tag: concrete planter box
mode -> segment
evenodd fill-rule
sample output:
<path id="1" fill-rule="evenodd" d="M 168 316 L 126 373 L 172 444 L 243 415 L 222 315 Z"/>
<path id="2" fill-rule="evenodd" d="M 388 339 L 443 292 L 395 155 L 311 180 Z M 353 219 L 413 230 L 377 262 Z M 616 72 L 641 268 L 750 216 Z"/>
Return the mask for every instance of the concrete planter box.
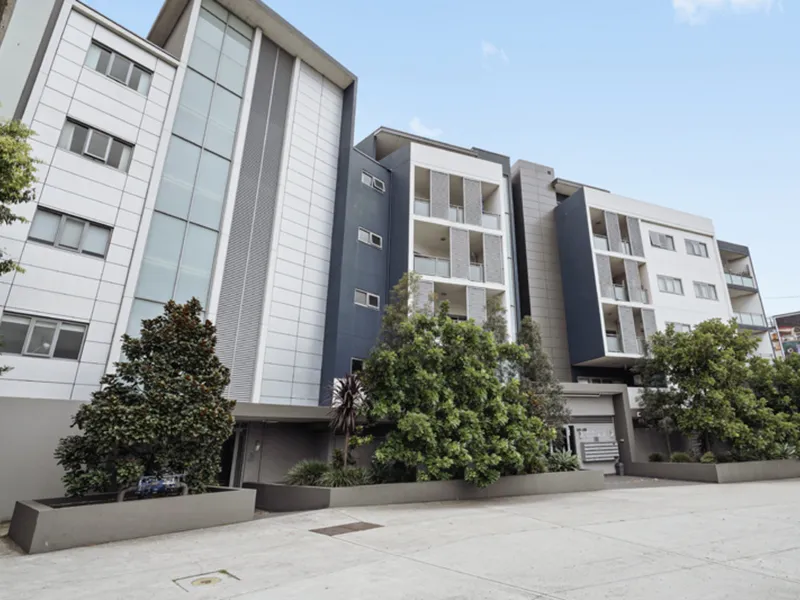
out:
<path id="1" fill-rule="evenodd" d="M 604 475 L 599 471 L 574 471 L 559 473 L 550 473 L 505 477 L 487 488 L 479 488 L 463 481 L 443 481 L 383 484 L 337 488 L 294 486 L 278 483 L 245 483 L 244 487 L 257 490 L 256 505 L 259 509 L 278 512 L 310 510 L 341 507 L 482 499 L 487 498 L 589 491 L 604 489 Z"/>
<path id="2" fill-rule="evenodd" d="M 30 501 L 16 503 L 8 535 L 26 552 L 33 554 L 102 543 L 157 535 L 229 524 L 250 520 L 254 517 L 255 490 L 221 487 L 213 487 L 203 494 L 134 500 L 117 503 L 115 494 L 100 494 L 83 499 L 61 498 Z"/>
<path id="3" fill-rule="evenodd" d="M 731 483 L 796 478 L 800 477 L 800 460 L 775 460 L 771 461 L 756 461 L 736 463 L 709 464 L 691 463 L 632 463 L 626 466 L 626 473 L 635 476 L 713 483 Z"/>

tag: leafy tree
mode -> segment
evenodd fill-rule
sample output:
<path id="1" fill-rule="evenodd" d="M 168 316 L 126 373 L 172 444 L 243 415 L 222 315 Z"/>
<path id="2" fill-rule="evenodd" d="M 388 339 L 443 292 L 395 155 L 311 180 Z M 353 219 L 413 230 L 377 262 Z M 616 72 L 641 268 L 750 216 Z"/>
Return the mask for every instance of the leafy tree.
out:
<path id="1" fill-rule="evenodd" d="M 387 420 L 396 424 L 375 452 L 375 461 L 379 470 L 390 471 L 400 478 L 422 481 L 433 480 L 464 479 L 480 486 L 490 485 L 502 475 L 543 471 L 546 467 L 544 456 L 553 434 L 532 412 L 517 380 L 504 383 L 497 376 L 500 361 L 504 358 L 524 360 L 524 350 L 514 345 L 497 346 L 493 336 L 472 322 L 457 322 L 447 317 L 448 303 L 442 302 L 437 315 L 406 313 L 407 299 L 400 297 L 396 313 L 386 308 L 391 317 L 384 320 L 381 342 L 366 361 L 362 377 L 369 395 L 368 413 L 371 420 Z M 394 318 L 395 314 L 405 314 L 405 319 Z"/>
<path id="2" fill-rule="evenodd" d="M 502 344 L 506 342 L 508 338 L 508 330 L 506 316 L 506 310 L 504 306 L 500 295 L 487 297 L 486 308 L 486 318 L 483 324 L 483 329 L 493 334 L 496 344 Z"/>
<path id="3" fill-rule="evenodd" d="M 726 323 L 716 319 L 700 323 L 692 332 L 676 332 L 673 327 L 653 335 L 650 340 L 650 355 L 645 363 L 648 374 L 660 373 L 666 385 L 660 388 L 646 388 L 643 394 L 645 409 L 651 420 L 670 419 L 683 435 L 700 437 L 701 453 L 712 451 L 712 441 L 717 440 L 730 445 L 733 453 L 741 459 L 769 458 L 776 454 L 780 445 L 796 438 L 796 428 L 785 413 L 773 411 L 765 399 L 757 396 L 750 384 L 752 379 L 750 360 L 758 342 L 748 333 L 739 330 L 735 322 Z"/>
<path id="4" fill-rule="evenodd" d="M 800 354 L 790 354 L 785 358 L 770 360 L 760 357 L 753 357 L 750 362 L 751 374 L 750 384 L 757 397 L 764 398 L 772 410 L 776 412 L 784 412 L 793 416 L 800 415 Z"/>
<path id="5" fill-rule="evenodd" d="M 526 351 L 521 355 L 522 359 L 517 363 L 521 390 L 527 397 L 533 409 L 533 414 L 537 416 L 549 427 L 559 429 L 568 423 L 571 415 L 563 395 L 562 387 L 553 370 L 549 357 L 543 350 L 540 330 L 538 324 L 529 315 L 522 319 L 518 335 L 517 342 Z"/>
<path id="6" fill-rule="evenodd" d="M 233 432 L 233 401 L 223 397 L 223 392 L 229 382 L 229 372 L 215 354 L 216 337 L 214 324 L 201 321 L 202 304 L 194 298 L 185 304 L 166 303 L 163 315 L 143 322 L 140 338 L 124 335 L 122 347 L 126 361 L 116 363 L 116 371 L 101 378 L 102 388 L 93 394 L 92 401 L 79 409 L 72 423 L 82 432 L 62 439 L 55 453 L 58 463 L 66 469 L 63 480 L 69 495 L 81 495 L 91 492 L 117 491 L 133 484 L 144 474 L 182 473 L 191 491 L 201 492 L 214 483 L 219 470 L 222 445 Z"/>
<path id="7" fill-rule="evenodd" d="M 35 196 L 33 186 L 36 180 L 36 160 L 31 156 L 32 150 L 28 140 L 34 135 L 33 131 L 18 121 L 0 122 L 0 224 L 9 225 L 18 222 L 25 222 L 24 218 L 13 213 L 14 206 L 34 200 Z M 17 263 L 0 249 L 0 275 L 22 270 Z"/>

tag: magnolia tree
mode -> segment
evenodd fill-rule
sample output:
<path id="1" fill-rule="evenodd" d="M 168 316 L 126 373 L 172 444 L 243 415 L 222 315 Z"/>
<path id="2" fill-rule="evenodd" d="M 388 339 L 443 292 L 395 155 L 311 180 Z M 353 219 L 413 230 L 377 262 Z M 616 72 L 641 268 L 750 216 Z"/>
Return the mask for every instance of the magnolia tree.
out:
<path id="1" fill-rule="evenodd" d="M 214 324 L 201 320 L 202 306 L 195 298 L 184 304 L 166 303 L 163 314 L 153 319 L 143 321 L 140 337 L 123 336 L 122 350 L 126 361 L 116 363 L 114 373 L 105 375 L 101 381 L 102 388 L 93 394 L 92 401 L 78 409 L 73 425 L 82 431 L 61 440 L 55 454 L 65 471 L 63 480 L 69 495 L 117 491 L 136 483 L 141 476 L 169 473 L 183 474 L 185 482 L 193 492 L 201 492 L 215 483 L 219 470 L 222 445 L 233 432 L 233 401 L 223 397 L 223 392 L 229 382 L 229 372 L 215 354 L 216 337 Z"/>
<path id="2" fill-rule="evenodd" d="M 395 473 L 399 478 L 419 481 L 464 479 L 480 486 L 487 486 L 503 475 L 539 472 L 545 469 L 544 455 L 554 434 L 534 413 L 516 378 L 504 382 L 498 375 L 502 361 L 516 362 L 525 360 L 525 349 L 515 345 L 497 343 L 494 335 L 471 322 L 460 322 L 449 319 L 447 302 L 442 302 L 436 315 L 410 312 L 416 279 L 413 274 L 403 278 L 394 291 L 395 301 L 387 309 L 380 342 L 366 362 L 362 377 L 368 393 L 367 416 L 372 420 L 392 421 L 395 426 L 376 450 L 375 461 L 381 470 Z"/>

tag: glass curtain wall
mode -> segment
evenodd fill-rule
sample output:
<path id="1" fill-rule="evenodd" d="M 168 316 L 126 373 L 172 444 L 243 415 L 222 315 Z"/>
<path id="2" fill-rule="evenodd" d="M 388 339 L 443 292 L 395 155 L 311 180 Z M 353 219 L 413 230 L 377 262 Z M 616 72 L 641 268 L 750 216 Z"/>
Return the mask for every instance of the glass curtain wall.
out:
<path id="1" fill-rule="evenodd" d="M 207 303 L 234 143 L 253 33 L 251 28 L 212 0 L 203 0 L 184 82 L 146 245 L 128 328 L 130 334 L 138 334 L 142 320 L 161 314 L 163 304 L 171 299 L 182 303 L 196 296 L 205 307 Z"/>

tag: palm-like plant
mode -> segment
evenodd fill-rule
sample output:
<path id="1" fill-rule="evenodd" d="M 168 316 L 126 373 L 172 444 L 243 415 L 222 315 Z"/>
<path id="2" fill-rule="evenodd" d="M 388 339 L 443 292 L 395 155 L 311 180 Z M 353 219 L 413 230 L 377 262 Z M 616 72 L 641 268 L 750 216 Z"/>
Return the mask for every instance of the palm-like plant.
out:
<path id="1" fill-rule="evenodd" d="M 344 434 L 344 447 L 345 467 L 347 462 L 350 438 L 356 431 L 358 417 L 366 400 L 365 390 L 357 374 L 351 373 L 342 378 L 335 380 L 332 390 L 332 403 L 330 412 L 331 420 L 330 425 L 334 432 Z"/>

